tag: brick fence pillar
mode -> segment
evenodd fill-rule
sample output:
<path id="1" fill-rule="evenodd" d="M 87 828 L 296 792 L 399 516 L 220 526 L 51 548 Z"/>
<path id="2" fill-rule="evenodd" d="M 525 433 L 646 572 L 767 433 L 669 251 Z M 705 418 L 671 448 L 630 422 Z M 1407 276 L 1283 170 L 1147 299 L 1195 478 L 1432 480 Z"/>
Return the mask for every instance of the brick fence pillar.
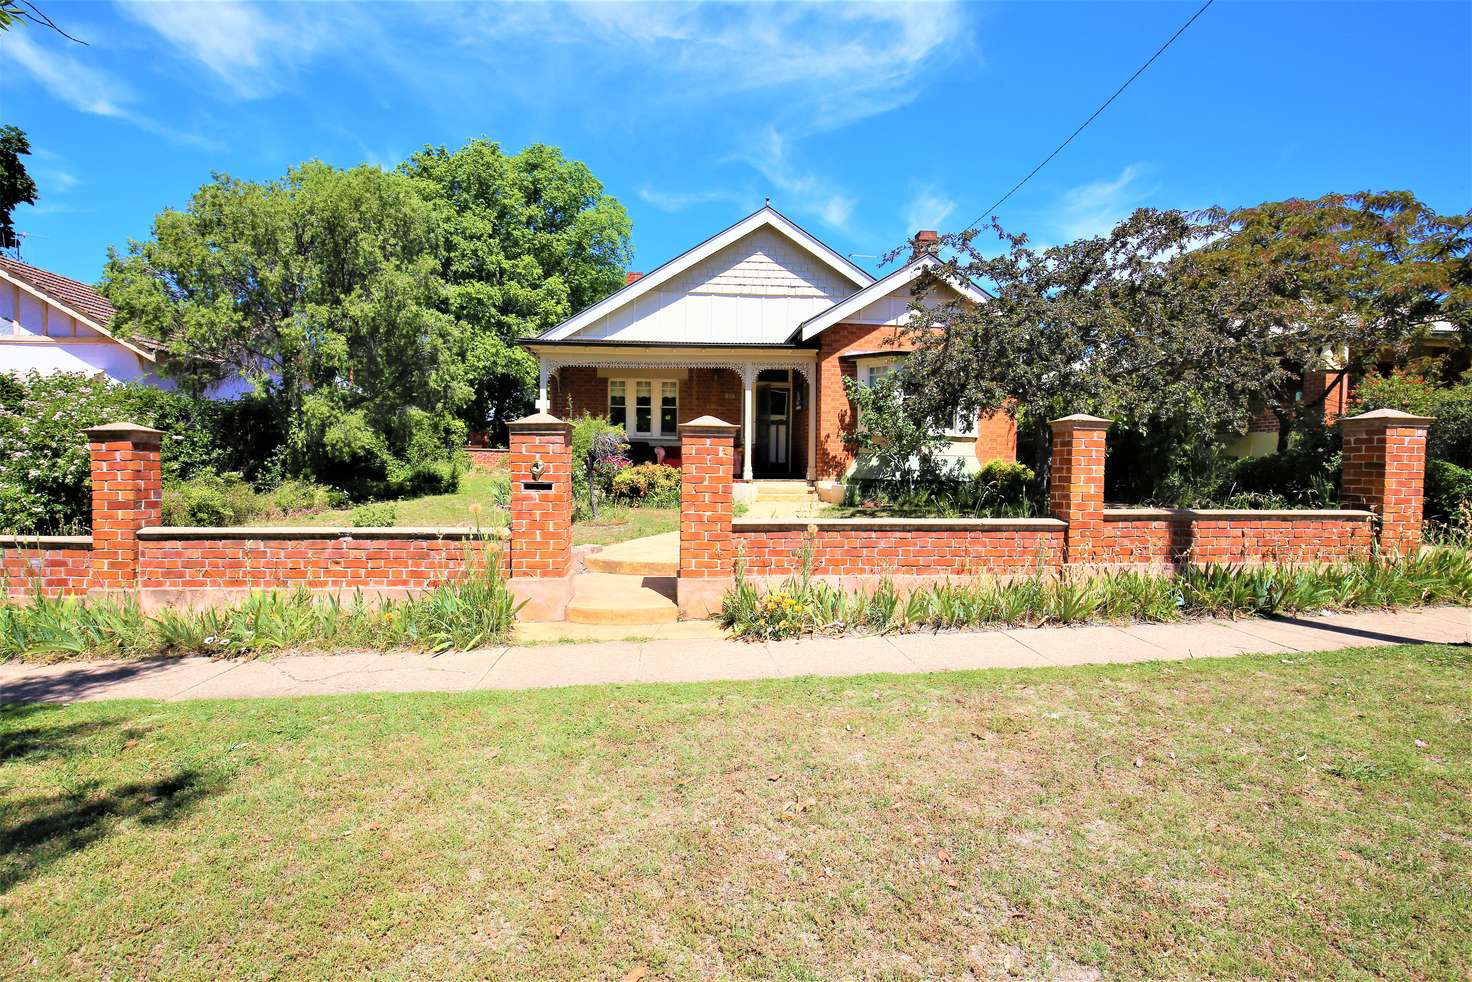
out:
<path id="1" fill-rule="evenodd" d="M 1343 441 L 1342 505 L 1373 511 L 1379 518 L 1378 544 L 1383 554 L 1396 555 L 1412 554 L 1420 545 L 1424 490 L 1427 432 L 1431 419 L 1389 409 L 1382 409 L 1339 420 Z"/>
<path id="2" fill-rule="evenodd" d="M 572 517 L 573 503 L 571 445 L 571 425 L 543 412 L 509 423 L 509 453 L 511 477 L 510 536 L 507 552 L 508 583 L 515 598 L 526 602 L 519 616 L 527 620 L 562 620 L 572 593 Z"/>
<path id="3" fill-rule="evenodd" d="M 1103 524 L 1106 433 L 1112 421 L 1083 414 L 1077 414 L 1052 421 L 1052 448 L 1049 485 L 1051 511 L 1053 516 L 1068 523 L 1064 560 L 1066 564 L 1089 564 L 1103 560 Z"/>
<path id="4" fill-rule="evenodd" d="M 117 422 L 87 429 L 91 469 L 92 548 L 88 592 L 133 594 L 138 581 L 138 529 L 161 523 L 161 469 L 160 448 L 163 431 L 127 422 Z"/>
<path id="5" fill-rule="evenodd" d="M 733 492 L 733 460 L 738 427 L 707 415 L 679 426 L 681 445 L 681 514 L 677 602 L 684 617 L 705 618 L 720 609 L 721 599 L 733 583 L 735 557 L 732 540 Z"/>

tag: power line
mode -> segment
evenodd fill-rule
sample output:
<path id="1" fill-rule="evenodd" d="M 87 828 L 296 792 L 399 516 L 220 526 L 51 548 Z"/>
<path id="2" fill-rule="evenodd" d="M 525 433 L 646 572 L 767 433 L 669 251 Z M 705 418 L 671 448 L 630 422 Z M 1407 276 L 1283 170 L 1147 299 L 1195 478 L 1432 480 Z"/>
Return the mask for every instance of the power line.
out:
<path id="1" fill-rule="evenodd" d="M 972 230 L 1004 203 L 1064 149 L 1088 126 L 1190 27 L 1216 0 L 1207 1 L 1127 79 L 1085 120 L 1055 149 L 1005 194 L 966 227 L 966 231 Z"/>

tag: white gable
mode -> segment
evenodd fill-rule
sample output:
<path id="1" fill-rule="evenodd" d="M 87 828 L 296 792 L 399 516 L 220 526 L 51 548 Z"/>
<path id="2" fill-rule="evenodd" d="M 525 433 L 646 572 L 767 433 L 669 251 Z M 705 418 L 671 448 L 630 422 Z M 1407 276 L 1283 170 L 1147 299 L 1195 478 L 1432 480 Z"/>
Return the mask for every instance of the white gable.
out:
<path id="1" fill-rule="evenodd" d="M 782 343 L 804 321 L 854 292 L 854 284 L 773 229 L 762 226 L 679 273 L 637 299 L 594 320 L 570 337 L 574 339 L 700 343 Z"/>
<path id="2" fill-rule="evenodd" d="M 912 283 L 927 269 L 936 266 L 937 260 L 923 255 L 866 288 L 819 312 L 803 322 L 794 334 L 807 341 L 836 323 L 895 326 L 905 323 L 912 315 Z M 968 282 L 955 283 L 943 281 L 927 291 L 925 302 L 929 307 L 952 301 L 959 297 L 974 303 L 984 303 L 988 295 Z"/>

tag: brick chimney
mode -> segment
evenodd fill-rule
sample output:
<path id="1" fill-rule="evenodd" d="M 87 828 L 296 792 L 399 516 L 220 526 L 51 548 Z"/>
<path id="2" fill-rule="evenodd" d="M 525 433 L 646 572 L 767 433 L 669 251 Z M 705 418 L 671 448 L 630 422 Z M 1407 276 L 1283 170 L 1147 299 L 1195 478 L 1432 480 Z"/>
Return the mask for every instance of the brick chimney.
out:
<path id="1" fill-rule="evenodd" d="M 642 278 L 644 274 L 641 272 L 626 272 L 626 285 L 631 284 Z"/>
<path id="2" fill-rule="evenodd" d="M 912 241 L 912 259 L 917 258 L 923 254 L 937 255 L 940 247 L 940 239 L 936 230 L 920 230 L 915 235 Z"/>

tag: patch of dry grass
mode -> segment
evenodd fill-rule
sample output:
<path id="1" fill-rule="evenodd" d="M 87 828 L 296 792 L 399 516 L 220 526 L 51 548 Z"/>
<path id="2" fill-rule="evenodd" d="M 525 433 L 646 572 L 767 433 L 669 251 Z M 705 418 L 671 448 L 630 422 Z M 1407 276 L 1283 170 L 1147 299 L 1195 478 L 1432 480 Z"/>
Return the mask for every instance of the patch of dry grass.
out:
<path id="1" fill-rule="evenodd" d="M 110 703 L 0 710 L 0 974 L 9 977 L 618 977 L 645 965 L 651 978 L 1324 977 L 1464 978 L 1472 973 L 1472 758 L 1467 648 L 1424 647 L 1135 666 L 873 678 L 165 704 Z"/>

